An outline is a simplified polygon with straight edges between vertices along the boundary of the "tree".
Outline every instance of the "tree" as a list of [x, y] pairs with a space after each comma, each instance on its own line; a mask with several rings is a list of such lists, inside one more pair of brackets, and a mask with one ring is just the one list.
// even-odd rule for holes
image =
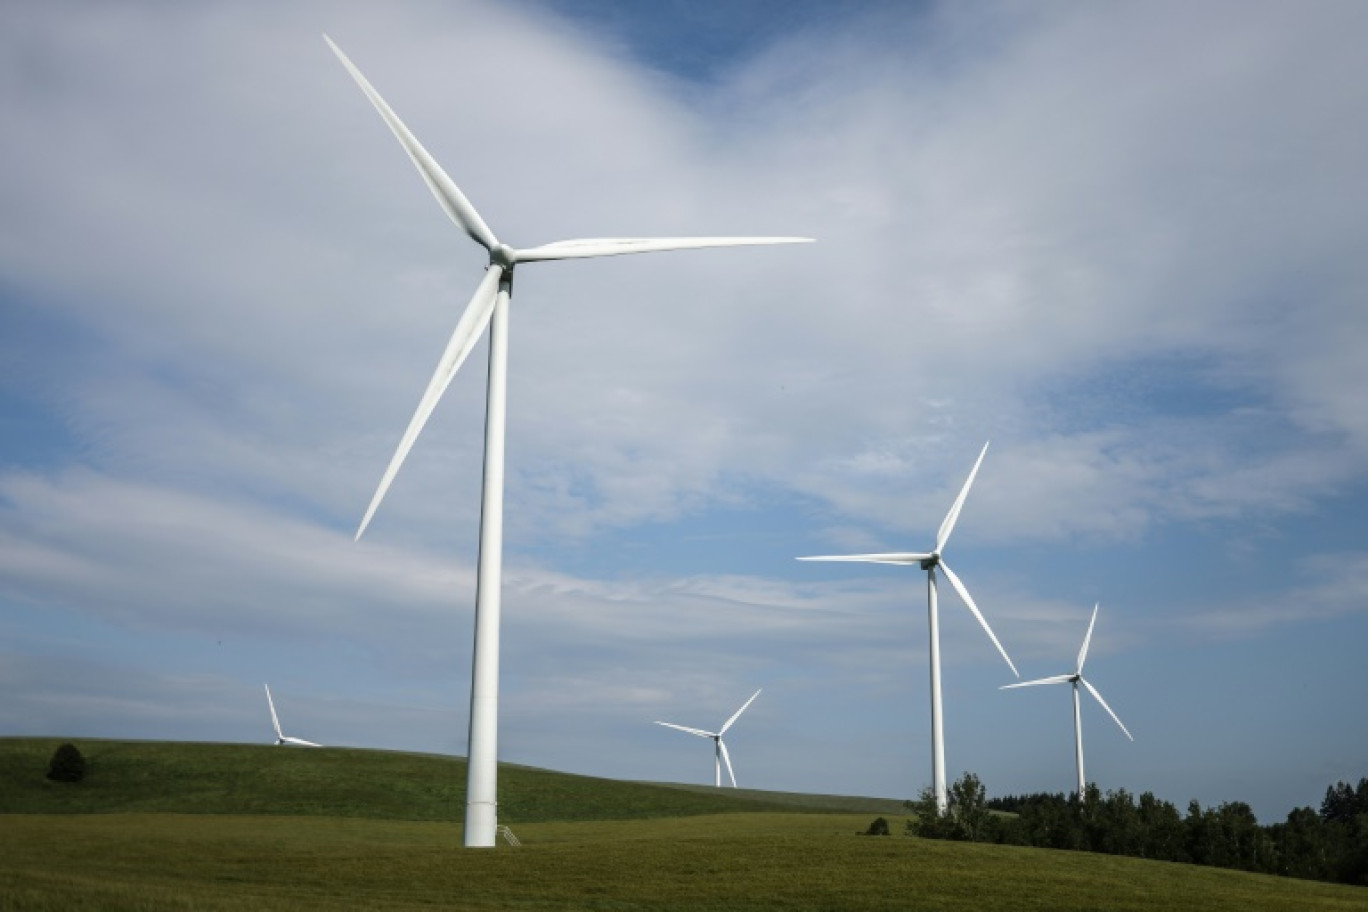
[[64, 743], [57, 748], [50, 761], [47, 773], [47, 778], [55, 781], [68, 782], [78, 782], [82, 780], [85, 774], [86, 762], [78, 749], [72, 743]]
[[1308, 879], [1327, 879], [1330, 873], [1329, 855], [1324, 821], [1311, 807], [1301, 807], [1290, 812], [1285, 823], [1270, 827], [1271, 835], [1277, 848], [1278, 874]]
[[906, 824], [909, 834], [932, 838], [966, 841], [995, 841], [994, 815], [988, 808], [985, 787], [975, 774], [967, 772], [949, 788], [948, 807], [945, 815], [940, 815], [937, 810], [934, 794], [931, 789], [924, 787], [917, 802], [905, 802], [915, 817]]

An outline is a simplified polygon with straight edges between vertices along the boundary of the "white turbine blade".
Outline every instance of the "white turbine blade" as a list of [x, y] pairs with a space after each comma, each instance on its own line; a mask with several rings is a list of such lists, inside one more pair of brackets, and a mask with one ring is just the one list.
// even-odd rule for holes
[[988, 442], [986, 442], [980, 454], [954, 503], [944, 519], [937, 535], [935, 551], [941, 553], [949, 539], [975, 477], [988, 448]]
[[1015, 675], [1019, 678], [1019, 673], [1006, 652], [963, 584], [942, 558], [940, 566], [956, 591], [992, 641]]
[[497, 288], [504, 268], [496, 264], [489, 267], [457, 325], [413, 416], [389, 464], [355, 535], [355, 541], [361, 537], [418, 436], [442, 395], [457, 371], [472, 349], [491, 317], [497, 296]]
[[325, 40], [393, 132], [446, 212], [468, 235], [488, 250], [498, 245], [497, 239], [464, 194], [423, 147], [358, 69], [332, 40], [325, 34]]
[[1058, 675], [1041, 679], [1001, 686], [999, 689], [1012, 689], [1039, 685], [1061, 683], [1069, 683], [1074, 679], [1074, 675]]
[[727, 748], [724, 742], [719, 739], [717, 742], [727, 769], [733, 788], [737, 788], [737, 784], [732, 765]]
[[288, 736], [279, 739], [289, 744], [296, 744], [303, 748], [320, 748], [324, 746], [320, 744], [316, 744], [312, 741], [305, 741], [304, 738], [292, 738]]
[[1097, 690], [1087, 680], [1080, 677], [1079, 679], [1098, 702], [1109, 714], [1130, 740], [1134, 741], [1133, 737], [1118, 717], [1105, 701]]
[[686, 237], [682, 238], [607, 238], [567, 240], [515, 251], [517, 262], [524, 262], [610, 256], [662, 251], [719, 247], [808, 243], [814, 239], [791, 237]]
[[857, 562], [869, 562], [902, 565], [914, 565], [931, 558], [932, 554], [924, 553], [901, 552], [897, 553], [867, 554], [832, 556], [810, 556], [796, 558], [803, 561], [834, 561]]
[[1099, 608], [1101, 603], [1095, 603], [1094, 611], [1084, 640], [1078, 656], [1076, 668], [1076, 673], [1081, 675], [1084, 665]]
[[694, 735], [711, 739], [718, 736], [718, 733], [710, 732], [694, 728], [687, 727], [666, 722], [656, 721], [655, 724], [686, 732]]
[[724, 724], [720, 729], [718, 733], [719, 737], [726, 732], [737, 719], [761, 693], [761, 689], [758, 689], [753, 696], [744, 703]]
[[264, 685], [268, 701], [274, 729], [278, 738], [283, 738], [283, 736], [271, 694], [269, 690], [269, 685]]

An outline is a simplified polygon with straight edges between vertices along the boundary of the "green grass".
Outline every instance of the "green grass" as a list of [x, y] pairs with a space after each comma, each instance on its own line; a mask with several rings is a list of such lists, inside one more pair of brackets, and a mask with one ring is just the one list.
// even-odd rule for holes
[[1368, 907], [1368, 893], [1361, 889], [1114, 857], [853, 834], [864, 816], [754, 813], [651, 820], [529, 824], [518, 828], [524, 847], [462, 851], [458, 824], [325, 818], [185, 815], [17, 815], [0, 825], [0, 910], [139, 909], [257, 910], [467, 909], [494, 910], [736, 910], [1092, 910], [1362, 910]]
[[[87, 761], [87, 776], [80, 784], [54, 783], [45, 778], [48, 760], [62, 739], [0, 738], [0, 813], [154, 813], [298, 815], [459, 822], [464, 816], [465, 762], [463, 758], [373, 750], [287, 748], [265, 745], [82, 740], [75, 742]], [[749, 811], [864, 811], [871, 800], [615, 781], [508, 764], [500, 764], [500, 821], [512, 824], [535, 821], [628, 819]], [[886, 801], [881, 814], [902, 810], [898, 802]]]
[[[371, 751], [100, 741], [76, 741], [89, 761], [88, 780], [70, 786], [42, 779], [56, 739], [0, 739], [0, 847], [0, 912], [74, 910], [632, 910], [994, 910], [1368, 910], [1368, 890], [1117, 857], [858, 834], [872, 818], [867, 800], [617, 782], [519, 767], [501, 768], [501, 819], [513, 825], [524, 846], [464, 851], [459, 816], [464, 765], [453, 758]], [[906, 817], [884, 812], [899, 835]]]

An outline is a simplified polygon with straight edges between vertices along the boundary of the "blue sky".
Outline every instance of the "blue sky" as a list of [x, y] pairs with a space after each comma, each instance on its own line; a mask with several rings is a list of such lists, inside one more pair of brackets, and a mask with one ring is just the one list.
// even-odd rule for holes
[[[1359, 4], [863, 4], [840, 18], [819, 4], [630, 4], [567, 0], [550, 3], [7, 5], [0, 19], [0, 660], [0, 732], [265, 742], [271, 735], [260, 683], [270, 681], [288, 733], [334, 745], [465, 752], [484, 375], [482, 345], [456, 379], [361, 544], [351, 536], [485, 259], [450, 223], [319, 36], [325, 30], [348, 52], [504, 239], [523, 246], [574, 236], [806, 234], [817, 244], [525, 266], [512, 316], [501, 756], [510, 761], [620, 778], [708, 781], [709, 749], [650, 721], [712, 727], [763, 686], [728, 741], [743, 786], [912, 797], [930, 778], [924, 577], [896, 567], [796, 563], [798, 554], [925, 549], [985, 439], [993, 441], [947, 554], [1026, 678], [1069, 671], [1094, 601], [1103, 603], [1087, 671], [1137, 739], [1129, 743], [1094, 705], [1083, 716], [1090, 779], [1178, 802], [1247, 800], [1266, 823], [1320, 799], [1330, 782], [1368, 775], [1362, 646], [1368, 627], [1367, 265], [1361, 251], [1368, 211], [1367, 11]], [[948, 768], [978, 772], [994, 793], [1067, 790], [1074, 779], [1067, 691], [999, 692], [1013, 678], [967, 612], [948, 591], [942, 601]]]

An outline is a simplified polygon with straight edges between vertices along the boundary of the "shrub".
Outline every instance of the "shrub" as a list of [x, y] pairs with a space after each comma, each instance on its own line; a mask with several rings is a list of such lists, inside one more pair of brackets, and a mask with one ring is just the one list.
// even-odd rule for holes
[[64, 743], [56, 749], [50, 761], [47, 773], [47, 778], [55, 781], [66, 782], [78, 782], [82, 780], [85, 774], [86, 762], [79, 750], [72, 743]]
[[864, 835], [879, 836], [886, 836], [890, 835], [890, 830], [888, 822], [884, 817], [879, 817], [872, 821]]

